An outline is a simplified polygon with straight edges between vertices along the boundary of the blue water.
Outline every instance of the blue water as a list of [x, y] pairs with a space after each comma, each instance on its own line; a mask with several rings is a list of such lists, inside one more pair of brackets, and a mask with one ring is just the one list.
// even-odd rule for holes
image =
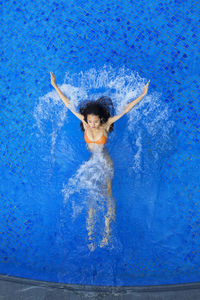
[[[190, 1], [146, 1], [121, 1], [98, 2], [70, 1], [62, 2], [22, 1], [19, 5], [17, 1], [0, 2], [1, 22], [1, 62], [0, 66], [1, 92], [0, 116], [1, 136], [0, 168], [1, 172], [0, 189], [1, 200], [0, 205], [1, 218], [0, 227], [0, 273], [34, 279], [79, 284], [118, 285], [146, 285], [194, 282], [199, 281], [200, 269], [199, 248], [200, 244], [199, 231], [200, 192], [199, 183], [199, 106], [198, 102], [200, 69], [199, 57], [199, 3]], [[140, 95], [147, 81], [151, 79], [148, 94], [131, 112], [116, 122], [108, 140], [107, 149], [114, 163], [113, 187], [113, 206], [116, 205], [116, 220], [111, 222], [112, 234], [107, 246], [100, 247], [105, 228], [105, 216], [111, 202], [99, 193], [98, 184], [89, 189], [90, 182], [86, 179], [91, 178], [98, 183], [108, 172], [98, 154], [95, 161], [89, 161], [90, 155], [83, 138], [78, 119], [67, 110], [50, 85], [50, 71], [54, 71], [59, 86], [77, 109], [83, 99], [95, 99], [102, 95], [110, 96], [113, 100], [116, 115], [122, 111], [126, 103]], [[95, 211], [93, 233], [93, 248], [88, 238], [88, 212], [92, 207]]]

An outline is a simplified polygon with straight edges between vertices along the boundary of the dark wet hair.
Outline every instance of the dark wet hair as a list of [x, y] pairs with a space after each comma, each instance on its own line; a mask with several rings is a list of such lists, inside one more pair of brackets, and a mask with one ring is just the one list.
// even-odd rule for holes
[[[114, 112], [114, 109], [113, 104], [111, 98], [110, 98], [106, 96], [102, 96], [102, 97], [96, 100], [97, 101], [91, 100], [87, 100], [82, 102], [80, 107], [79, 109], [80, 113], [84, 116], [84, 119], [87, 123], [87, 116], [88, 114], [92, 114], [98, 116], [99, 116], [101, 124], [102, 124], [106, 123], [109, 118], [109, 117], [113, 116]], [[113, 131], [114, 126], [112, 123], [109, 129], [109, 132]], [[81, 121], [80, 126], [82, 130], [83, 132], [84, 130], [83, 124]]]

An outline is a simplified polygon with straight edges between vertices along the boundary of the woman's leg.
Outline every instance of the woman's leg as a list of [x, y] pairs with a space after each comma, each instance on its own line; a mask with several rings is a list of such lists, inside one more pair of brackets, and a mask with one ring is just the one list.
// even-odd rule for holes
[[[110, 156], [106, 150], [104, 150], [104, 152], [107, 162], [112, 169], [113, 169], [113, 162]], [[108, 179], [107, 184], [107, 191], [109, 196], [111, 197], [112, 195], [112, 179]]]
[[105, 226], [104, 235], [100, 245], [100, 247], [103, 247], [108, 244], [109, 238], [110, 238], [112, 233], [111, 228], [111, 222], [116, 220], [116, 208], [115, 201], [113, 197], [108, 197], [107, 202], [108, 210], [106, 215], [105, 216]]
[[95, 237], [94, 235], [95, 219], [95, 214], [96, 210], [94, 208], [90, 208], [88, 213], [87, 224], [87, 228], [89, 241], [89, 245], [88, 246], [91, 251], [95, 251], [93, 250], [95, 249], [93, 241]]
[[[104, 217], [105, 219], [105, 226], [103, 238], [101, 242], [100, 247], [103, 247], [108, 244], [109, 239], [111, 235], [111, 230], [110, 226], [112, 221], [115, 221], [116, 216], [115, 201], [113, 197], [112, 196], [112, 179], [110, 175], [107, 181], [107, 193], [104, 193], [102, 189], [102, 194], [106, 200], [107, 207], [107, 211]], [[94, 208], [90, 208], [88, 212], [87, 225], [89, 244], [88, 246], [91, 252], [95, 250], [94, 238], [95, 240], [95, 235], [94, 230], [95, 232], [95, 223], [96, 223], [95, 219], [96, 215], [96, 211]], [[109, 166], [113, 169], [113, 163], [109, 155], [105, 149], [103, 153]], [[92, 159], [93, 155], [92, 153], [89, 160]]]
[[[104, 236], [100, 245], [100, 247], [103, 247], [108, 244], [108, 240], [111, 235], [111, 230], [110, 226], [111, 222], [116, 220], [116, 206], [114, 198], [112, 196], [112, 179], [110, 178], [107, 183], [107, 190], [108, 196], [106, 197], [107, 199], [107, 208], [108, 208], [107, 212], [105, 216], [105, 227]], [[113, 163], [108, 153], [105, 150], [105, 156], [109, 165], [113, 168]]]

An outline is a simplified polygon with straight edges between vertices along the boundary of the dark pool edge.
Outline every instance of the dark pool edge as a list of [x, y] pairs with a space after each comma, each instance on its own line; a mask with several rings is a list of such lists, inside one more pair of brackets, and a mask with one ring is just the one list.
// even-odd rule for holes
[[[34, 295], [36, 299], [79, 299], [87, 298], [94, 299], [102, 298], [111, 299], [119, 297], [121, 299], [132, 299], [131, 296], [139, 296], [140, 300], [145, 299], [154, 299], [154, 295], [158, 299], [187, 299], [188, 295], [192, 299], [200, 299], [200, 282], [179, 284], [160, 285], [144, 286], [105, 286], [87, 285], [69, 284], [44, 281], [29, 279], [18, 277], [0, 274], [0, 297], [5, 297], [2, 299], [12, 299], [7, 297], [9, 293], [13, 294], [8, 297], [16, 297], [13, 299], [18, 299], [16, 295], [19, 295], [19, 299], [26, 299], [27, 295], [25, 292], [29, 292], [29, 297]], [[23, 292], [24, 298], [21, 296]]]

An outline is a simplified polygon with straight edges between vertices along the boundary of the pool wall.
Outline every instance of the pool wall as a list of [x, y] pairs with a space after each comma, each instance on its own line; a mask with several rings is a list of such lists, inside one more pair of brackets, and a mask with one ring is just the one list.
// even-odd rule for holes
[[40, 281], [1, 275], [0, 278], [0, 290], [2, 299], [7, 300], [13, 299], [18, 300], [18, 299], [23, 300], [29, 299], [40, 300], [46, 299], [51, 300], [80, 300], [89, 299], [93, 300], [97, 299], [112, 300], [130, 300], [134, 299], [149, 300], [186, 300], [190, 299], [195, 300], [199, 300], [200, 290], [200, 284], [196, 283], [173, 285], [150, 286], [142, 287], [108, 287], [98, 286], [76, 285], [63, 284]]

